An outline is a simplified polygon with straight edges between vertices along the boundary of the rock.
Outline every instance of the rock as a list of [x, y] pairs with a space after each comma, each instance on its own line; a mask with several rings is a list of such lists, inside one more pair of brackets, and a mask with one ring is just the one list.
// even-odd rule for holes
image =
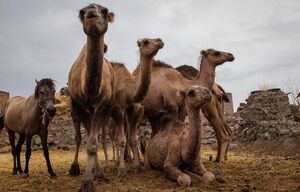
[[10, 146], [6, 146], [1, 148], [0, 149], [0, 153], [6, 153], [11, 152], [11, 147]]

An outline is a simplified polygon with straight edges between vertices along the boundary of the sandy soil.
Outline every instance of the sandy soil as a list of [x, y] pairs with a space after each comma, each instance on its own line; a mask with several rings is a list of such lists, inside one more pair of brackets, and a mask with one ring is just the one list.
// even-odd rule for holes
[[[97, 191], [221, 191], [280, 191], [300, 191], [300, 160], [299, 156], [284, 157], [278, 156], [257, 155], [239, 152], [230, 152], [229, 159], [224, 165], [220, 165], [208, 160], [211, 155], [215, 157], [215, 151], [206, 147], [203, 151], [203, 159], [206, 166], [209, 169], [217, 176], [218, 180], [206, 185], [198, 183], [194, 178], [190, 188], [182, 188], [178, 186], [176, 182], [173, 182], [167, 179], [162, 172], [154, 170], [145, 170], [141, 173], [135, 174], [129, 169], [133, 166], [129, 162], [127, 178], [122, 180], [117, 177], [117, 169], [113, 161], [110, 162], [110, 166], [105, 169], [105, 174], [110, 180], [109, 184], [97, 183]], [[68, 171], [73, 158], [74, 151], [50, 151], [50, 156], [52, 163], [54, 169], [58, 175], [58, 179], [50, 179], [46, 167], [44, 158], [41, 151], [33, 151], [30, 163], [30, 177], [26, 179], [21, 179], [19, 175], [12, 175], [12, 158], [10, 153], [0, 154], [0, 192], [21, 191], [27, 192], [36, 191], [52, 191], [59, 192], [76, 191], [79, 185], [83, 175], [76, 178], [68, 176]], [[84, 170], [86, 153], [81, 150], [80, 157], [81, 169]], [[104, 159], [101, 149], [99, 152], [102, 164]], [[22, 159], [24, 159], [24, 153], [22, 153]]]

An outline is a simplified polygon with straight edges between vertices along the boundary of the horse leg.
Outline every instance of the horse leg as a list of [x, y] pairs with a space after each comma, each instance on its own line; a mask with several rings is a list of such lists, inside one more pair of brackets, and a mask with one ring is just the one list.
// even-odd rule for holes
[[80, 130], [80, 126], [81, 122], [80, 121], [76, 115], [72, 110], [71, 112], [71, 116], [72, 118], [75, 131], [75, 137], [76, 149], [75, 156], [73, 162], [69, 171], [69, 175], [72, 176], [78, 176], [80, 173], [80, 169], [78, 161], [78, 156], [81, 143], [82, 138]]
[[25, 141], [25, 136], [26, 135], [22, 134], [19, 136], [19, 140], [15, 149], [17, 160], [17, 168], [19, 172], [19, 173], [23, 173], [23, 171], [21, 165], [20, 156], [22, 148], [22, 146]]
[[9, 141], [11, 145], [12, 149], [11, 153], [12, 151], [13, 161], [13, 175], [17, 174], [18, 168], [17, 170], [16, 163], [16, 154], [15, 139], [15, 133], [12, 131], [8, 129]]
[[129, 144], [133, 153], [134, 157], [135, 172], [140, 172], [141, 170], [141, 166], [138, 148], [137, 129], [138, 123], [142, 120], [144, 112], [144, 108], [140, 105], [134, 105], [133, 107], [129, 108], [129, 110], [127, 112], [128, 117], [129, 139], [128, 137]]
[[47, 164], [48, 171], [51, 176], [52, 177], [56, 177], [56, 175], [53, 170], [51, 165], [49, 156], [48, 145], [47, 141], [48, 131], [46, 129], [48, 128], [46, 128], [42, 130], [39, 135], [41, 139], [41, 142], [43, 149], [44, 156]]
[[24, 172], [24, 177], [28, 177], [29, 170], [28, 166], [29, 168], [29, 162], [31, 154], [31, 144], [32, 136], [26, 136], [26, 152], [25, 156], [26, 160]]

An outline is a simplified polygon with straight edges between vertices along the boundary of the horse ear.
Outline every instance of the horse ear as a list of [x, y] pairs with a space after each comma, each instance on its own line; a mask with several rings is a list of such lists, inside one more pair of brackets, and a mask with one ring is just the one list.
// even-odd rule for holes
[[107, 16], [108, 22], [112, 22], [111, 23], [113, 22], [115, 17], [114, 13], [110, 12], [109, 12]]
[[141, 45], [142, 40], [140, 38], [137, 42], [138, 47], [142, 46]]
[[38, 84], [38, 80], [36, 78], [35, 80], [36, 84]]

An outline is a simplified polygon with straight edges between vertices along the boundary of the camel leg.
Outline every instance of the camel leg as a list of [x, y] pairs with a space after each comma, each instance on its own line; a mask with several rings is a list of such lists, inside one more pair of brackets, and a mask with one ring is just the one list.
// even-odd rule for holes
[[110, 116], [111, 104], [109, 101], [103, 101], [100, 105], [95, 111], [92, 121], [92, 125], [88, 140], [86, 145], [87, 151], [88, 160], [87, 161], [87, 165], [84, 178], [81, 183], [80, 187], [78, 191], [82, 192], [86, 192], [95, 191], [95, 187], [93, 183], [94, 174], [96, 171], [95, 175], [100, 176], [103, 180], [107, 180], [102, 170], [98, 164], [99, 162], [97, 154], [98, 142], [98, 138], [100, 129], [103, 129], [104, 126], [107, 126], [108, 121]]
[[99, 182], [103, 182], [106, 183], [110, 181], [104, 176], [104, 175], [103, 171], [100, 166], [98, 158], [98, 154], [96, 153], [94, 161], [95, 163], [95, 172], [94, 179]]
[[200, 152], [197, 158], [192, 164], [191, 169], [192, 167], [192, 173], [196, 174], [197, 175], [196, 178], [197, 178], [199, 182], [207, 183], [212, 181], [215, 180], [215, 176], [209, 171], [207, 171], [207, 170], [203, 164], [201, 158], [201, 154]]
[[15, 149], [17, 160], [17, 168], [19, 172], [19, 173], [23, 173], [22, 167], [21, 165], [20, 156], [22, 149], [22, 145], [24, 144], [25, 140], [25, 135], [23, 134], [21, 134], [19, 138], [19, 140]]
[[228, 140], [226, 135], [226, 131], [220, 119], [220, 118], [216, 104], [215, 97], [213, 97], [213, 100], [209, 103], [203, 106], [202, 110], [205, 116], [209, 121], [213, 128], [216, 134], [218, 146], [218, 150], [217, 155], [216, 162], [220, 162], [218, 163], [224, 162], [225, 157], [225, 153]]
[[107, 127], [105, 126], [103, 126], [102, 131], [101, 137], [101, 141], [104, 153], [105, 159], [105, 166], [107, 167], [109, 166], [109, 162], [107, 150], [107, 142], [106, 138], [107, 132]]
[[129, 123], [128, 122], [129, 128], [129, 144], [133, 152], [134, 158], [135, 172], [137, 172], [141, 171], [141, 166], [138, 148], [137, 129], [138, 123], [142, 120], [144, 111], [143, 107], [139, 105], [134, 105], [127, 111]]
[[167, 177], [178, 182], [179, 185], [183, 187], [189, 187], [191, 183], [191, 177], [184, 173], [179, 169], [180, 161], [181, 161], [180, 154], [180, 148], [178, 144], [171, 144], [171, 145], [169, 148], [167, 157], [164, 163], [164, 172], [166, 173]]
[[13, 158], [13, 175], [17, 174], [18, 168], [17, 170], [16, 161], [16, 154], [15, 139], [15, 133], [12, 131], [8, 129], [7, 129], [9, 137], [9, 141], [12, 148], [12, 151], [11, 151]]
[[124, 112], [119, 108], [114, 108], [113, 113], [113, 117], [116, 124], [116, 129], [117, 141], [116, 146], [117, 144], [117, 153], [119, 156], [120, 157], [116, 157], [119, 159], [118, 174], [119, 177], [125, 177], [126, 175], [126, 168], [124, 160], [124, 156], [126, 141], [126, 139], [124, 127]]
[[31, 144], [32, 136], [26, 136], [26, 150], [25, 157], [26, 161], [25, 166], [24, 173], [23, 177], [26, 178], [24, 177], [28, 177], [29, 169], [29, 162], [31, 154]]
[[49, 173], [51, 177], [56, 177], [56, 175], [53, 170], [51, 164], [49, 156], [48, 145], [47, 141], [48, 131], [46, 130], [42, 130], [39, 135], [41, 139], [41, 143], [43, 148], [43, 153], [46, 161], [48, 172]]

